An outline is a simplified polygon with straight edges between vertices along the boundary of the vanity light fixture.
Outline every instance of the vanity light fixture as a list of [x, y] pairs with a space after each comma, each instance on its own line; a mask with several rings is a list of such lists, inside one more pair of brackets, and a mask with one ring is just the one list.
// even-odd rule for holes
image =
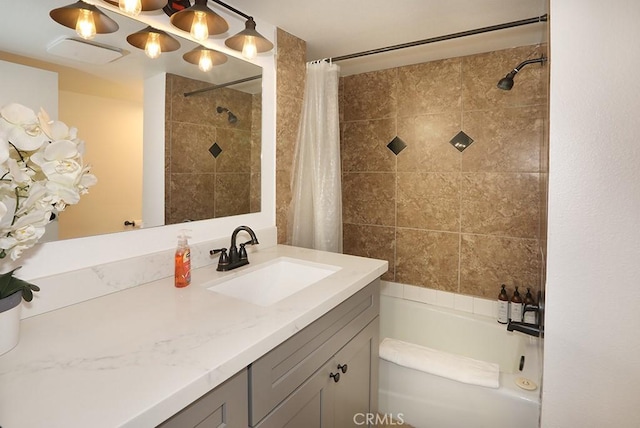
[[228, 59], [226, 55], [211, 49], [201, 46], [200, 46], [188, 52], [183, 55], [183, 59], [191, 64], [198, 65], [199, 69], [204, 72], [210, 71], [215, 65], [219, 65], [225, 63]]
[[[250, 16], [227, 4], [220, 0], [210, 0], [215, 3], [240, 16], [246, 19], [245, 25], [245, 29], [225, 41], [226, 46], [232, 49], [242, 53], [245, 58], [250, 59], [254, 59], [258, 53], [268, 52], [273, 49], [273, 44], [261, 34], [256, 31], [256, 21]], [[167, 14], [171, 17], [170, 21], [176, 27], [185, 31], [191, 31], [194, 20], [187, 12], [201, 10], [204, 12], [211, 12], [224, 23], [225, 29], [216, 33], [212, 31], [209, 24], [208, 29], [209, 35], [214, 34], [220, 34], [228, 30], [228, 25], [225, 20], [206, 6], [208, 2], [207, 0], [195, 0], [194, 6], [179, 9], [186, 5], [190, 4], [189, 0], [170, 1], [164, 9]]]
[[159, 57], [162, 52], [167, 52], [174, 51], [180, 48], [180, 43], [164, 31], [149, 26], [144, 29], [132, 34], [127, 37], [127, 41], [133, 46], [144, 50], [148, 57], [153, 59]]
[[81, 0], [75, 3], [59, 8], [54, 9], [50, 11], [50, 17], [55, 21], [62, 25], [76, 30], [77, 34], [84, 39], [89, 40], [93, 38], [96, 34], [111, 33], [117, 31], [119, 27], [117, 23], [102, 12], [96, 6], [88, 4]]
[[119, 7], [120, 10], [127, 14], [131, 16], [137, 16], [141, 12], [152, 11], [161, 9], [167, 5], [168, 0], [104, 0], [105, 2]]
[[262, 35], [256, 31], [256, 24], [252, 17], [249, 17], [245, 24], [245, 29], [225, 41], [225, 44], [231, 49], [242, 52], [243, 56], [248, 59], [253, 59], [260, 53], [269, 51], [273, 48], [273, 44]]
[[221, 34], [227, 31], [229, 27], [227, 22], [220, 16], [207, 6], [207, 0], [195, 0], [195, 4], [171, 15], [170, 20], [171, 24], [177, 28], [190, 33], [195, 40], [200, 41], [204, 41], [211, 35], [216, 35]]
[[[229, 28], [227, 21], [208, 7], [208, 0], [195, 0], [193, 5], [190, 0], [102, 0], [105, 2], [118, 7], [126, 13], [134, 16], [142, 12], [162, 9], [170, 18], [171, 24], [177, 28], [190, 33], [194, 39], [202, 42], [210, 36], [225, 33]], [[118, 30], [118, 24], [95, 6], [79, 0], [74, 4], [52, 10], [49, 15], [57, 22], [75, 30], [84, 39], [92, 39], [96, 33], [110, 33]], [[256, 22], [252, 17], [219, 0], [210, 0], [245, 19], [245, 29], [225, 41], [226, 46], [241, 53], [247, 59], [255, 59], [258, 53], [268, 52], [273, 49], [273, 43], [256, 31]], [[149, 27], [128, 36], [127, 41], [134, 46], [144, 50], [149, 58], [157, 58], [161, 53], [178, 49], [180, 44], [165, 32]], [[204, 48], [198, 50], [198, 55], [185, 54], [183, 58], [191, 63], [198, 64], [202, 70], [209, 70], [213, 65], [221, 64], [220, 53]]]

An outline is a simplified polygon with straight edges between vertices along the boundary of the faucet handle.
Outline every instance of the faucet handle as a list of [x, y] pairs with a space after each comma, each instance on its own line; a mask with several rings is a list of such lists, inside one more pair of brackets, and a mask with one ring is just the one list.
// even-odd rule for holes
[[217, 253], [220, 253], [218, 264], [218, 269], [216, 270], [221, 270], [221, 266], [225, 266], [229, 264], [229, 257], [227, 253], [227, 249], [226, 248], [222, 248], [220, 249], [216, 249], [210, 250], [210, 254], [213, 255]]
[[248, 255], [245, 247], [247, 243], [242, 243], [241, 245], [240, 243], [239, 256], [239, 260], [246, 260], [248, 259]]

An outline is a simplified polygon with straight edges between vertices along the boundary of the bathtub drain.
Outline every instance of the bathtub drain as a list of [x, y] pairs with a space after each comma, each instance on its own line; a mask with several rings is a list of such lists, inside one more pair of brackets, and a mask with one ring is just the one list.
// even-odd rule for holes
[[521, 388], [527, 390], [532, 391], [536, 389], [537, 389], [537, 384], [531, 380], [528, 379], [523, 377], [518, 377], [515, 381], [516, 385]]

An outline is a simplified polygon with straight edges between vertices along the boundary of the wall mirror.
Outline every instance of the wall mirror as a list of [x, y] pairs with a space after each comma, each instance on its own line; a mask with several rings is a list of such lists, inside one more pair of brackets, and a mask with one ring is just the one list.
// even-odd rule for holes
[[[69, 39], [80, 40], [73, 30], [59, 25], [49, 17], [50, 10], [68, 5], [70, 0], [21, 0], [4, 9], [0, 29], [0, 60], [58, 73], [58, 119], [78, 128], [80, 138], [86, 141], [87, 153], [86, 158], [99, 182], [78, 205], [69, 207], [60, 215], [54, 239], [76, 238], [182, 222], [259, 212], [261, 205], [260, 143], [261, 139], [261, 67], [229, 55], [226, 62], [205, 73], [184, 60], [183, 55], [198, 46], [195, 42], [176, 36], [181, 48], [152, 59], [126, 41], [127, 36], [145, 28], [146, 24], [114, 12], [106, 3], [99, 0], [92, 2], [120, 25], [119, 31], [109, 34], [99, 34], [91, 42], [101, 45], [88, 47]], [[164, 74], [164, 119], [155, 119], [154, 126], [163, 128], [163, 137], [153, 141], [154, 150], [162, 150], [164, 181], [153, 191], [165, 209], [150, 222], [143, 222], [143, 199], [149, 198], [143, 185], [143, 138], [145, 114], [145, 82]], [[168, 22], [168, 16], [161, 10], [143, 14]], [[29, 105], [36, 111], [40, 105]]]

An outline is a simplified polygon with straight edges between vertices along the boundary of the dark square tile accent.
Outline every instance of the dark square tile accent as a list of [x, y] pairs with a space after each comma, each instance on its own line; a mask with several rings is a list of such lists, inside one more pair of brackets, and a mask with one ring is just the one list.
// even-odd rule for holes
[[397, 136], [395, 136], [387, 146], [395, 155], [398, 155], [403, 149], [407, 147], [406, 143], [401, 139]]
[[222, 151], [222, 150], [218, 144], [216, 143], [215, 143], [209, 148], [209, 152], [215, 157], [213, 158], [217, 158]]
[[450, 140], [450, 144], [452, 144], [455, 148], [461, 152], [474, 142], [474, 140], [461, 130], [460, 132]]

